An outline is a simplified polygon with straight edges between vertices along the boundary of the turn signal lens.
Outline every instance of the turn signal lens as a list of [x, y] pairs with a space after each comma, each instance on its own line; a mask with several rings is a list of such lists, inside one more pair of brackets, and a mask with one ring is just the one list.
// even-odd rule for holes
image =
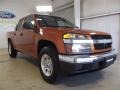
[[73, 34], [66, 34], [62, 37], [65, 39], [69, 39], [73, 37]]
[[82, 40], [87, 39], [86, 36], [77, 34], [72, 34], [68, 33], [68, 34], [63, 35], [63, 39], [81, 39]]

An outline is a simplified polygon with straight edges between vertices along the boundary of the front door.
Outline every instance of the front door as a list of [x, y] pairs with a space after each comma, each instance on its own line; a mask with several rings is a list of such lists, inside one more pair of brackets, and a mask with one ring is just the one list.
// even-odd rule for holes
[[[24, 26], [25, 23], [29, 23], [28, 24], [27, 28], [25, 28], [23, 25], [22, 37], [22, 48], [24, 51], [24, 53], [26, 53], [32, 56], [35, 56], [36, 52], [35, 46], [36, 36], [37, 36], [35, 30], [34, 29], [34, 25], [35, 23], [32, 16], [33, 15], [26, 17], [24, 21], [24, 25], [23, 23]], [[32, 25], [32, 26], [31, 27], [31, 25]]]

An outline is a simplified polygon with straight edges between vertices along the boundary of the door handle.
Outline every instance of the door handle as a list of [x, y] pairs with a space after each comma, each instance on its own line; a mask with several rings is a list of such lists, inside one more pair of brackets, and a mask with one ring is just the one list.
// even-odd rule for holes
[[16, 35], [16, 33], [13, 34]]
[[20, 36], [23, 36], [23, 33], [20, 33]]

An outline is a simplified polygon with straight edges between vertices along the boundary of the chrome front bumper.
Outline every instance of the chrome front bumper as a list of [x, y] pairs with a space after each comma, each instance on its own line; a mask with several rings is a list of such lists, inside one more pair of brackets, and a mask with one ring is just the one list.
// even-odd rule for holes
[[[116, 60], [117, 52], [114, 50], [100, 54], [92, 55], [59, 55], [60, 64], [62, 69], [69, 71], [71, 71], [71, 69], [76, 70], [80, 70], [80, 71], [84, 69], [82, 69], [84, 65], [85, 68], [86, 66], [86, 70], [87, 70], [91, 69], [89, 70], [98, 69], [99, 67], [103, 68], [108, 66], [112, 64]], [[87, 67], [87, 66], [91, 65], [91, 67]]]
[[[117, 55], [116, 51], [114, 50], [112, 50], [112, 51], [101, 54], [93, 55], [71, 55], [73, 56], [67, 55], [59, 55], [59, 60], [62, 61], [70, 63], [94, 63], [92, 62], [97, 61], [103, 58], [105, 58], [111, 56]], [[109, 60], [108, 59], [108, 61], [109, 61]]]

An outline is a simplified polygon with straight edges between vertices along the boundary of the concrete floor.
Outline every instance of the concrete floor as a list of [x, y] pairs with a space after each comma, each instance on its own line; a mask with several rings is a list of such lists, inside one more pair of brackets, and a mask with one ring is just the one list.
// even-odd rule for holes
[[58, 80], [56, 85], [51, 85], [47, 83], [42, 79], [37, 66], [35, 60], [31, 58], [28, 56], [22, 55], [24, 54], [19, 54], [17, 58], [15, 59], [10, 58], [7, 53], [7, 50], [5, 49], [0, 49], [0, 90], [74, 90], [72, 89], [77, 90], [120, 90], [120, 61], [118, 60], [111, 66], [101, 71], [76, 75], [75, 76], [63, 77], [59, 79]]

